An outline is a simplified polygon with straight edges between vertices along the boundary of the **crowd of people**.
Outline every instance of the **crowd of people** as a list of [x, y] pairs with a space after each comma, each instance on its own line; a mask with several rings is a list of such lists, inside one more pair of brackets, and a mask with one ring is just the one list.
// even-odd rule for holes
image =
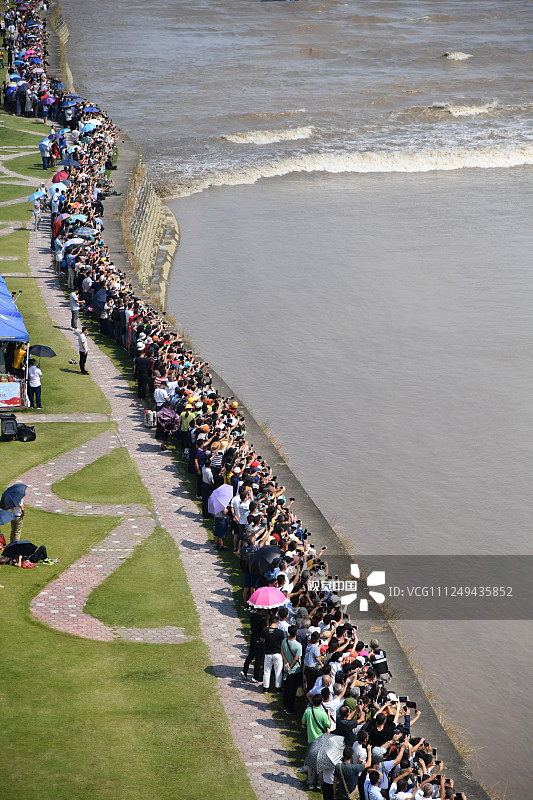
[[[36, 57], [46, 65], [46, 28], [38, 13], [38, 4], [33, 0], [6, 12], [4, 29], [9, 41], [10, 63], [20, 77], [4, 87], [4, 107], [13, 113], [30, 113], [30, 105], [21, 98], [34, 92], [52, 112], [54, 120], [48, 139], [66, 174], [43, 195], [51, 205], [53, 267], [70, 292], [71, 328], [78, 333], [81, 372], [87, 374], [87, 327], [78, 328], [80, 312], [98, 320], [100, 333], [113, 339], [132, 359], [138, 395], [149, 415], [155, 416], [155, 436], [165, 451], [171, 442], [184, 456], [205, 519], [213, 521], [215, 550], [232, 552], [243, 574], [243, 600], [250, 603], [250, 642], [240, 679], [267, 692], [279, 692], [286, 715], [298, 715], [308, 743], [305, 767], [309, 789], [320, 789], [325, 800], [381, 799], [463, 798], [443, 772], [443, 765], [429, 741], [411, 731], [421, 716], [414, 702], [390, 690], [392, 677], [385, 652], [375, 639], [366, 644], [334, 593], [310, 588], [329, 576], [323, 548], [313, 545], [285, 490], [266, 462], [247, 439], [245, 419], [235, 398], [222, 397], [214, 388], [208, 364], [194, 355], [163, 315], [137, 297], [127, 276], [117, 269], [103, 238], [105, 197], [112, 185], [106, 173], [112, 166], [117, 130], [109, 118], [78, 95], [62, 95], [60, 82], [34, 66]], [[254, 591], [263, 588], [277, 589], [280, 599], [273, 608], [262, 608], [253, 603]], [[211, 494], [222, 486], [229, 487], [228, 503], [212, 514], [210, 508]], [[263, 570], [253, 568], [259, 552], [270, 554]], [[331, 748], [328, 763], [317, 757], [317, 750]], [[253, 661], [253, 677], [248, 674]]]

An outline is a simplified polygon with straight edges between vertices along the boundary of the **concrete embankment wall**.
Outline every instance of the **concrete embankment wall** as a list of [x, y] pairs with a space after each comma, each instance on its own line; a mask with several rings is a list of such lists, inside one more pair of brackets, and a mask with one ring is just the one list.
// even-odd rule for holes
[[179, 240], [179, 230], [177, 222], [171, 211], [160, 200], [146, 174], [146, 169], [141, 157], [130, 182], [122, 213], [122, 223], [124, 242], [141, 283], [157, 301], [160, 307], [164, 309], [169, 276]]
[[[120, 195], [108, 197], [105, 204], [105, 238], [115, 264], [122, 270], [130, 274], [134, 272], [136, 288], [148, 293], [150, 301], [163, 309], [165, 305], [169, 274], [179, 241], [179, 227], [174, 215], [160, 200], [147, 176], [140, 150], [127, 134], [120, 130], [118, 143], [119, 153], [118, 169], [112, 173], [114, 187]], [[62, 14], [61, 3], [51, 6], [48, 18], [52, 28], [49, 46], [51, 71], [58, 70], [69, 90], [74, 92], [74, 79], [67, 60], [67, 46], [69, 31]]]

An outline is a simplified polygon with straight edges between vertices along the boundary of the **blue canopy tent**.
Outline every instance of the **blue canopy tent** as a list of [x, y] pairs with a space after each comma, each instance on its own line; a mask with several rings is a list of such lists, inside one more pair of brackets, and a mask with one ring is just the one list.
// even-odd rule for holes
[[[27, 359], [21, 351], [28, 351], [29, 335], [25, 326], [23, 317], [17, 307], [5, 282], [4, 278], [0, 275], [0, 408], [14, 408], [24, 406], [26, 402], [27, 365]], [[13, 356], [16, 354], [21, 355], [21, 368], [17, 370], [13, 369], [8, 373], [7, 369], [12, 360], [7, 355]]]

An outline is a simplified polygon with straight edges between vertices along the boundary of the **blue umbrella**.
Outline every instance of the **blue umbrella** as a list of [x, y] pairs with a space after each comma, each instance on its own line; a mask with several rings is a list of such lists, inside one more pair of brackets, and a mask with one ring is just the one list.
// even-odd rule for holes
[[25, 63], [24, 60], [20, 59], [18, 59], [13, 62], [16, 66], [23, 65]]
[[35, 27], [38, 27], [39, 23], [35, 21], [31, 21], [26, 24], [27, 29], [28, 28]]
[[10, 95], [16, 91], [16, 88], [14, 87], [9, 87], [6, 92], [6, 95]]
[[74, 222], [78, 221], [85, 222], [87, 221], [87, 216], [82, 214], [74, 214], [76, 215], [72, 215], [68, 218], [70, 222]]
[[49, 190], [51, 196], [56, 192], [54, 191], [58, 190], [62, 191], [67, 189], [68, 188], [63, 182], [59, 182], [50, 187]]
[[62, 103], [63, 108], [67, 108], [75, 106], [77, 103], [77, 101], [73, 100], [67, 100]]
[[64, 83], [60, 82], [59, 82], [55, 84], [55, 88], [58, 89], [60, 89], [67, 88], [67, 87]]
[[71, 99], [83, 100], [82, 96], [76, 93], [67, 93], [64, 98]]
[[30, 59], [31, 63], [36, 64], [42, 64], [42, 60], [39, 58], [32, 58]]
[[28, 486], [22, 483], [17, 483], [5, 490], [0, 499], [0, 508], [5, 510], [13, 508], [19, 504], [25, 495], [27, 487]]
[[97, 234], [98, 232], [96, 229], [87, 227], [80, 227], [74, 231], [74, 236], [88, 238], [93, 236]]
[[94, 107], [86, 107], [84, 110], [85, 112], [90, 113], [98, 113], [99, 111], [100, 110]]
[[64, 128], [59, 131], [60, 136], [61, 135], [63, 135], [69, 133], [70, 129], [68, 128]]
[[82, 133], [86, 133], [91, 131], [98, 127], [96, 123], [92, 122], [89, 122], [84, 125], [82, 129]]
[[12, 512], [8, 510], [0, 510], [0, 525], [3, 525], [10, 521], [14, 519], [14, 516]]
[[78, 162], [73, 159], [64, 159], [59, 162], [59, 164], [64, 166], [79, 167], [81, 166], [79, 162]]
[[32, 194], [28, 199], [28, 202], [32, 202], [36, 199], [41, 198], [39, 197], [45, 196], [46, 193], [41, 190], [38, 190]]

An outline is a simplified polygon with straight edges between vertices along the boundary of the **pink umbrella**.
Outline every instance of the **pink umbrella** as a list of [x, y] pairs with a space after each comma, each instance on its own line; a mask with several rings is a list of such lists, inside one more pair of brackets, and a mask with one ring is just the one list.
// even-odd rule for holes
[[249, 605], [255, 608], [271, 609], [281, 607], [287, 600], [286, 596], [276, 587], [259, 587], [252, 595], [248, 601]]
[[66, 178], [68, 178], [68, 173], [65, 171], [60, 171], [54, 175], [52, 179], [52, 183], [57, 183], [62, 181]]
[[63, 219], [68, 219], [71, 215], [68, 213], [64, 213], [59, 215], [58, 215], [57, 219], [61, 221], [65, 220]]
[[36, 51], [35, 49], [27, 49], [25, 52], [26, 55], [35, 55]]
[[32, 70], [32, 73], [37, 74], [39, 74], [44, 73], [44, 69], [42, 68], [37, 67]]

